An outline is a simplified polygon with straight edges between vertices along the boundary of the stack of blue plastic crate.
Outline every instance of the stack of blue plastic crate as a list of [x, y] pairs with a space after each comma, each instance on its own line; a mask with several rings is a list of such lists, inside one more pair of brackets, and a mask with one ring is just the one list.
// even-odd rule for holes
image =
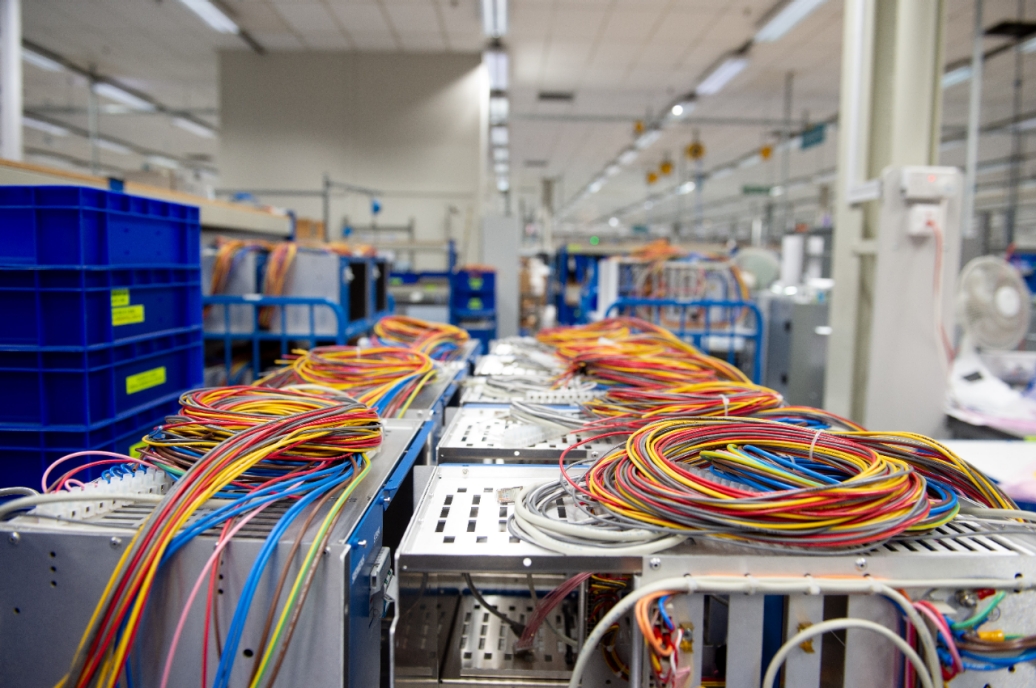
[[[203, 348], [200, 276], [200, 225], [197, 207], [88, 188], [0, 186], [0, 486], [37, 485], [46, 466], [64, 454], [89, 449], [127, 453], [153, 426], [178, 409], [178, 395], [202, 382]], [[92, 459], [68, 462], [68, 468]]]
[[496, 338], [496, 331], [495, 272], [488, 270], [481, 270], [468, 268], [458, 270], [451, 275], [450, 312], [451, 324], [465, 328], [472, 337], [481, 341], [483, 345], [483, 350], [488, 351], [489, 342]]

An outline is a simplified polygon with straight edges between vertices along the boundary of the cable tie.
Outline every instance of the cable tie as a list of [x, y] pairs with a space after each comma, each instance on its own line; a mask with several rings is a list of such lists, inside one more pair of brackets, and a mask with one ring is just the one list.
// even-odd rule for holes
[[808, 459], [811, 463], [813, 459], [814, 451], [815, 447], [820, 435], [823, 431], [823, 429], [817, 429], [815, 433], [814, 437], [810, 445]]

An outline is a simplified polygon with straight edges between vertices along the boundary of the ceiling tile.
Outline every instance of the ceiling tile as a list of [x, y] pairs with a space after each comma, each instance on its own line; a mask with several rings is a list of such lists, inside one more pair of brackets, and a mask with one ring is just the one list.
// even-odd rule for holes
[[296, 30], [302, 32], [327, 30], [329, 26], [333, 26], [333, 19], [323, 4], [316, 2], [291, 2], [283, 4], [276, 4], [274, 9]]

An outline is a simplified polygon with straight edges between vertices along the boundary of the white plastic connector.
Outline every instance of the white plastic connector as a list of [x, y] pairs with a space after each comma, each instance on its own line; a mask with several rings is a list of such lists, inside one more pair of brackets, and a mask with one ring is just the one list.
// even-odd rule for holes
[[569, 404], [587, 402], [596, 398], [602, 394], [602, 392], [576, 388], [569, 388], [564, 387], [556, 389], [537, 391], [528, 391], [525, 395], [525, 400], [531, 402], [546, 404]]
[[70, 488], [68, 492], [74, 494], [96, 494], [96, 501], [78, 501], [60, 502], [38, 505], [31, 514], [67, 519], [80, 520], [97, 517], [131, 503], [118, 498], [122, 496], [146, 494], [164, 495], [174, 482], [164, 471], [152, 468], [138, 467], [135, 472], [96, 479], [84, 485]]

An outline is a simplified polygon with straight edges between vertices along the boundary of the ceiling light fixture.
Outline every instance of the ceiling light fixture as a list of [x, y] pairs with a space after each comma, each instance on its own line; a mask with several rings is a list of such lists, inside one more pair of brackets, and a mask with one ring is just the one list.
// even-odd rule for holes
[[693, 97], [687, 97], [671, 106], [668, 114], [667, 119], [672, 120], [680, 119], [689, 115], [694, 111], [696, 104]]
[[755, 36], [755, 42], [772, 42], [778, 40], [827, 0], [790, 0], [774, 14], [772, 12], [769, 18]]
[[605, 168], [604, 172], [607, 177], [612, 177], [618, 174], [621, 170], [621, 168], [618, 164], [612, 163]]
[[493, 160], [497, 162], [505, 162], [509, 161], [509, 149], [505, 148], [494, 148], [492, 154]]
[[40, 69], [52, 72], [60, 72], [65, 70], [65, 67], [57, 61], [29, 49], [23, 47], [21, 53], [22, 60]]
[[499, 175], [505, 175], [509, 173], [509, 166], [507, 162], [499, 162], [494, 165], [494, 172]]
[[171, 169], [177, 169], [180, 165], [176, 160], [160, 155], [153, 155], [148, 157], [147, 158], [147, 162], [154, 165]]
[[69, 130], [63, 127], [47, 122], [27, 116], [23, 116], [22, 121], [23, 126], [38, 130], [50, 135], [62, 137], [69, 134]]
[[734, 173], [734, 168], [730, 166], [726, 166], [718, 169], [712, 172], [708, 177], [713, 180], [718, 180], [730, 176]]
[[191, 11], [200, 18], [215, 31], [226, 34], [239, 34], [241, 30], [237, 23], [232, 20], [224, 11], [210, 0], [179, 0], [181, 4]]
[[719, 92], [747, 66], [748, 62], [746, 57], [736, 55], [727, 58], [702, 81], [696, 89], [696, 93], [700, 95], [713, 95]]
[[677, 192], [682, 195], [687, 194], [695, 190], [696, 184], [692, 181], [688, 181], [678, 187]]
[[509, 142], [509, 133], [506, 126], [494, 126], [490, 128], [490, 141], [493, 146], [507, 146]]
[[755, 166], [762, 160], [761, 156], [757, 153], [745, 158], [738, 162], [736, 166], [740, 169], [743, 169]]
[[489, 38], [500, 38], [506, 35], [508, 27], [508, 4], [507, 0], [481, 0], [480, 4], [481, 8], [482, 22], [484, 34]]
[[96, 143], [97, 147], [115, 153], [122, 155], [128, 155], [134, 152], [130, 148], [122, 144], [103, 138], [97, 138]]
[[489, 50], [483, 53], [483, 62], [486, 67], [489, 79], [489, 86], [491, 91], [506, 91], [508, 87], [508, 79], [509, 61], [508, 54], [501, 50]]
[[156, 108], [154, 104], [149, 101], [118, 86], [107, 82], [98, 82], [93, 85], [93, 92], [98, 95], [120, 103], [141, 111], [154, 111]]
[[507, 96], [492, 96], [489, 101], [489, 118], [491, 124], [501, 124], [506, 123], [509, 115], [509, 102]]
[[630, 164], [635, 161], [639, 153], [635, 148], [628, 148], [620, 153], [617, 158], [618, 163], [625, 166]]
[[618, 227], [620, 223], [619, 219], [618, 218], [613, 216], [609, 219], [608, 224], [612, 227]]
[[971, 78], [972, 70], [970, 65], [965, 65], [944, 73], [941, 79], [941, 88], [946, 89], [967, 81]]
[[217, 135], [214, 130], [207, 126], [185, 118], [174, 118], [172, 122], [177, 127], [195, 135], [204, 138], [213, 139]]
[[662, 133], [660, 129], [652, 128], [654, 129], [649, 129], [639, 136], [634, 142], [634, 148], [638, 150], [643, 150], [649, 147], [660, 138]]
[[592, 194], [596, 194], [602, 189], [605, 182], [600, 178], [596, 178], [588, 187], [588, 191]]
[[502, 176], [497, 178], [497, 188], [499, 192], [504, 193], [510, 190], [510, 185], [509, 181], [507, 177]]

